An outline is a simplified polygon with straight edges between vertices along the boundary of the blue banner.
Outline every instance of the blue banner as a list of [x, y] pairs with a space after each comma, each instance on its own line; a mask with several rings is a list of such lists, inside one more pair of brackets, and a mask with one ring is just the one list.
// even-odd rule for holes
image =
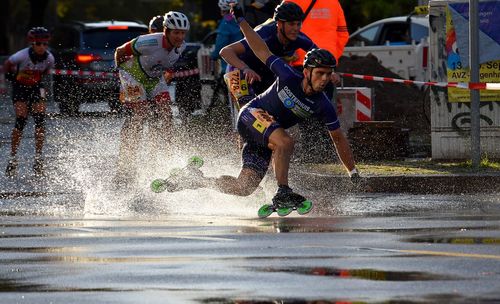
[[[483, 1], [478, 4], [479, 24], [479, 64], [495, 60], [500, 60], [500, 24], [499, 20], [500, 10], [500, 1]], [[454, 3], [449, 5], [450, 10], [453, 23], [456, 33], [456, 38], [458, 50], [463, 67], [468, 67], [469, 63], [469, 3]]]

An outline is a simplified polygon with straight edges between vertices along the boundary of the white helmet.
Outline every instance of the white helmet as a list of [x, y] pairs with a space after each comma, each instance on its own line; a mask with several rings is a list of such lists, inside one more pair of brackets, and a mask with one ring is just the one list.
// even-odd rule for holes
[[231, 7], [230, 4], [238, 5], [238, 1], [236, 0], [219, 0], [218, 5], [222, 11], [229, 11]]
[[182, 13], [174, 11], [170, 11], [165, 14], [163, 23], [164, 27], [173, 30], [189, 30], [190, 26], [189, 20], [188, 19], [186, 15]]

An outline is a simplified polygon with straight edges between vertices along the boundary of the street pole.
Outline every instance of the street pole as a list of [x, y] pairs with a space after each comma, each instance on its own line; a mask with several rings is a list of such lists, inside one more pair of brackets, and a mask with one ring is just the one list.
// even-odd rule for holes
[[[469, 5], [469, 56], [470, 76], [470, 80], [473, 84], [479, 82], [479, 48], [478, 39], [479, 35], [478, 0], [470, 0]], [[471, 153], [472, 167], [475, 169], [479, 169], [481, 155], [480, 136], [480, 97], [479, 90], [470, 90], [471, 108]]]

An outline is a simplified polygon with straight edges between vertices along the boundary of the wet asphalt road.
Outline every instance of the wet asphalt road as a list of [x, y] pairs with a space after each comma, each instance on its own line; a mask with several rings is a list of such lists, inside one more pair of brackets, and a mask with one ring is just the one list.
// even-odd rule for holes
[[[236, 198], [205, 189], [157, 194], [148, 191], [149, 181], [182, 162], [193, 153], [202, 154], [207, 163], [204, 172], [209, 175], [238, 172], [238, 156], [219, 145], [176, 147], [166, 162], [144, 153], [138, 183], [131, 189], [111, 189], [109, 180], [113, 176], [119, 139], [117, 135], [122, 118], [116, 116], [90, 115], [79, 118], [56, 118], [50, 120], [46, 151], [48, 178], [41, 180], [33, 178], [30, 171], [30, 135], [23, 146], [21, 176], [15, 180], [0, 179], [0, 303], [351, 303], [500, 303], [500, 199], [498, 194], [456, 196], [384, 194], [345, 195], [325, 193], [320, 189], [305, 193], [317, 203], [312, 213], [306, 216], [291, 215], [282, 219], [275, 215], [263, 220], [256, 219], [256, 211], [262, 202], [269, 200], [274, 189], [272, 177], [265, 178], [262, 192], [247, 198]], [[5, 143], [11, 126], [5, 120], [0, 126], [1, 153], [6, 156], [9, 150]], [[3, 157], [0, 165], [3, 169], [7, 161]]]

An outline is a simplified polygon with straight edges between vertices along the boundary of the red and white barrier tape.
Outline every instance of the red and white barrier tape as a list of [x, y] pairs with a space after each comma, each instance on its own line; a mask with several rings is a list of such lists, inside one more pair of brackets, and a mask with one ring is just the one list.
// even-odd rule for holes
[[[50, 73], [56, 75], [63, 75], [84, 76], [107, 77], [118, 76], [118, 72], [99, 72], [91, 71], [71, 70], [54, 69], [50, 71]], [[199, 69], [193, 69], [189, 70], [185, 70], [174, 72], [173, 73], [173, 77], [175, 78], [179, 78], [186, 77], [199, 74]]]
[[488, 90], [500, 90], [500, 83], [477, 83], [455, 82], [433, 82], [417, 81], [401, 79], [384, 77], [354, 74], [344, 73], [338, 73], [340, 76], [368, 80], [373, 81], [377, 81], [395, 83], [411, 84], [444, 87], [452, 87], [465, 89]]

